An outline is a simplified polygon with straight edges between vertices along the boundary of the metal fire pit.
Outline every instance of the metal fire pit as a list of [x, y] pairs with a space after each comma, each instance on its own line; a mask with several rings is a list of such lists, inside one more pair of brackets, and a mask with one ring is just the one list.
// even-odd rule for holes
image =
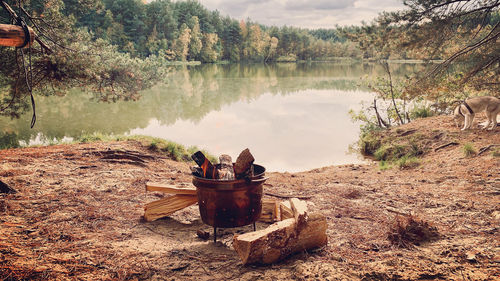
[[254, 172], [255, 176], [246, 179], [232, 180], [221, 180], [201, 178], [193, 174], [193, 184], [197, 189], [198, 204], [201, 217], [204, 223], [214, 227], [214, 241], [216, 241], [216, 227], [226, 228], [237, 227], [253, 224], [255, 229], [255, 222], [260, 218], [262, 207], [263, 184], [267, 179], [265, 176], [265, 167], [254, 164]]

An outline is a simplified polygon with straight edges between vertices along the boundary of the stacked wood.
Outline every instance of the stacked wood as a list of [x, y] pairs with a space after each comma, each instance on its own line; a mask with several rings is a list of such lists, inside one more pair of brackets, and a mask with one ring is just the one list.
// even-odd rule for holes
[[170, 215], [177, 211], [185, 208], [195, 204], [198, 202], [197, 196], [196, 189], [186, 188], [182, 188], [174, 186], [155, 183], [146, 183], [146, 191], [157, 191], [174, 195], [146, 204], [144, 208], [144, 217], [146, 221], [153, 221]]
[[241, 179], [251, 177], [254, 175], [253, 163], [255, 159], [248, 148], [241, 152], [234, 164], [232, 162], [231, 156], [224, 154], [219, 157], [219, 164], [213, 165], [201, 151], [198, 151], [191, 156], [193, 160], [197, 163], [200, 168], [194, 167], [192, 169], [193, 174], [200, 177], [209, 179], [230, 180]]
[[289, 201], [294, 216], [275, 223], [265, 229], [240, 235], [235, 236], [233, 240], [233, 246], [240, 257], [243, 264], [250, 264], [254, 263], [267, 264], [273, 263], [285, 258], [294, 253], [314, 248], [321, 247], [327, 244], [327, 238], [326, 234], [327, 224], [325, 216], [319, 213], [308, 213], [306, 202], [294, 198]]
[[[0, 24], [0, 45], [10, 47], [20, 47], [24, 45], [25, 39], [25, 33], [22, 27], [18, 25], [14, 25]], [[35, 38], [36, 34], [29, 26], [28, 28], [30, 35], [30, 40], [25, 47], [30, 46]]]

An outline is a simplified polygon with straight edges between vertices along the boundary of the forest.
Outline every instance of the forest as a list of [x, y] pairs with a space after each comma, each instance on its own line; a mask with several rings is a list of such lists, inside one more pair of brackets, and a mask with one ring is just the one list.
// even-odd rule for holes
[[161, 56], [168, 60], [212, 62], [223, 61], [254, 61], [258, 62], [307, 60], [329, 57], [359, 57], [361, 53], [354, 43], [348, 42], [341, 28], [313, 30], [291, 27], [272, 27], [264, 26], [249, 19], [240, 21], [222, 15], [217, 11], [209, 11], [196, 1], [180, 1], [160, 0], [146, 4], [137, 0], [99, 0], [89, 5], [75, 0], [65, 0], [63, 14], [76, 18], [75, 26], [87, 29], [95, 39], [102, 38], [117, 46], [120, 51], [129, 53], [133, 56], [146, 57], [152, 55]]
[[[409, 9], [391, 13], [382, 13], [373, 22], [359, 26], [336, 26], [330, 29], [309, 29], [287, 26], [264, 26], [250, 19], [238, 20], [207, 9], [196, 0], [179, 1], [159, 0], [149, 2], [137, 0], [21, 0], [1, 1], [15, 8], [36, 31], [48, 48], [30, 48], [31, 82], [25, 85], [26, 71], [21, 68], [25, 52], [6, 47], [0, 47], [0, 61], [4, 67], [0, 71], [0, 114], [15, 117], [29, 108], [26, 98], [29, 88], [44, 95], [62, 95], [72, 87], [84, 87], [95, 93], [98, 99], [105, 101], [134, 100], [139, 97], [138, 92], [155, 84], [170, 70], [169, 65], [188, 62], [214, 63], [227, 62], [294, 62], [300, 60], [329, 60], [343, 58], [371, 61], [393, 59], [441, 60], [445, 61], [426, 74], [426, 81], [408, 79], [407, 94], [413, 97], [425, 95], [430, 99], [445, 95], [454, 98], [468, 85], [479, 90], [495, 91], [498, 87], [498, 45], [500, 14], [498, 1], [439, 1], [413, 0], [404, 2]], [[0, 22], [6, 24], [15, 21], [5, 9], [0, 9]], [[460, 61], [464, 66], [459, 71], [451, 70], [450, 65]]]

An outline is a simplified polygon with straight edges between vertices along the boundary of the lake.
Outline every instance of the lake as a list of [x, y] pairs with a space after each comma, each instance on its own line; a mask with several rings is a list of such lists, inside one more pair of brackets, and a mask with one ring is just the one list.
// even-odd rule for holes
[[[349, 109], [361, 109], [361, 102], [371, 103], [374, 94], [369, 90], [360, 86], [363, 78], [373, 78], [384, 75], [382, 67], [376, 64], [362, 63], [318, 63], [202, 65], [178, 67], [169, 74], [167, 81], [143, 92], [140, 101], [108, 103], [99, 102], [90, 94], [72, 90], [63, 97], [46, 97], [36, 96], [37, 108], [37, 123], [33, 129], [29, 128], [31, 111], [15, 120], [0, 116], [0, 145], [15, 142], [26, 144], [45, 144], [55, 140], [71, 140], [85, 134], [97, 132], [105, 134], [130, 135], [138, 134], [164, 138], [188, 146], [194, 145], [215, 155], [228, 154], [235, 159], [243, 149], [249, 148], [256, 159], [256, 163], [263, 165], [268, 171], [297, 172], [332, 165], [363, 162], [362, 158], [354, 153], [349, 153], [349, 146], [356, 142], [359, 134], [359, 125], [350, 120]], [[420, 66], [413, 64], [396, 64], [391, 66], [394, 77], [414, 72]]]

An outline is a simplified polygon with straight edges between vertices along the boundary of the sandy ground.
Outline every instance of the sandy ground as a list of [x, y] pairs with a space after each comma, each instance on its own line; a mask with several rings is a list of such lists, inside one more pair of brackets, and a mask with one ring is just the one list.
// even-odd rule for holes
[[[429, 150], [417, 168], [380, 170], [377, 164], [332, 166], [299, 173], [265, 173], [269, 177], [264, 192], [293, 196], [307, 196], [314, 205], [314, 209], [323, 213], [328, 221], [328, 245], [323, 248], [297, 254], [279, 263], [267, 266], [243, 266], [232, 246], [233, 234], [252, 231], [252, 226], [230, 229], [218, 229], [218, 243], [196, 237], [197, 229], [212, 232], [212, 228], [202, 223], [196, 206], [191, 206], [169, 217], [152, 222], [142, 220], [144, 204], [158, 199], [164, 195], [145, 191], [145, 182], [150, 181], [191, 186], [189, 163], [176, 162], [148, 149], [138, 142], [111, 142], [0, 150], [0, 180], [16, 189], [18, 194], [0, 194], [0, 280], [500, 280], [500, 157], [492, 155], [491, 149], [473, 157], [464, 157], [463, 144], [470, 143], [478, 150], [493, 144], [500, 144], [500, 127], [492, 132], [475, 129], [464, 133], [455, 128], [449, 116], [423, 119], [390, 131], [386, 134], [423, 134]], [[396, 246], [387, 237], [397, 220], [408, 215], [435, 227], [440, 237], [406, 248]], [[451, 142], [459, 143], [435, 151], [438, 147]], [[115, 156], [133, 154], [141, 159]], [[266, 228], [268, 224], [258, 222], [257, 229]]]

